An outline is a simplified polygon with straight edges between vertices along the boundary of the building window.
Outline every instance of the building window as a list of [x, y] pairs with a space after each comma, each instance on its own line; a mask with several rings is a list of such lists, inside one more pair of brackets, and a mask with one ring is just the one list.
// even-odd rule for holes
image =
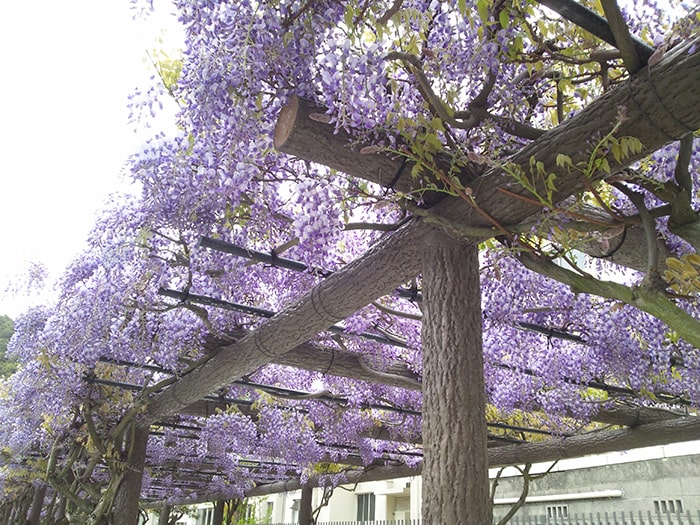
[[683, 512], [683, 506], [681, 500], [677, 499], [673, 500], [656, 500], [653, 502], [654, 506], [654, 511], [657, 513], [679, 513]]
[[206, 508], [200, 509], [199, 515], [197, 521], [197, 525], [211, 525], [213, 520], [214, 509], [210, 507]]
[[357, 521], [361, 522], [368, 521], [373, 521], [375, 518], [375, 494], [359, 494], [357, 497]]
[[546, 514], [547, 518], [568, 518], [568, 505], [552, 505], [546, 507]]

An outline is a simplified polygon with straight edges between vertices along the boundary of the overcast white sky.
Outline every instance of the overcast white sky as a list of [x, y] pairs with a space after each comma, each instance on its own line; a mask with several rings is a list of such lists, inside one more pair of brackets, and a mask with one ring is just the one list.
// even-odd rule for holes
[[43, 262], [55, 279], [75, 255], [80, 252], [97, 211], [110, 193], [125, 188], [126, 184], [120, 173], [127, 156], [138, 148], [138, 141], [127, 122], [127, 97], [138, 85], [145, 86], [151, 73], [146, 52], [153, 49], [167, 22], [162, 19], [135, 22], [129, 0], [73, 0], [66, 2], [41, 0], [30, 2], [5, 2], [0, 20], [0, 103], [2, 107], [0, 125], [0, 313], [15, 317], [32, 302], [25, 297], [9, 296], [4, 290], [21, 281], [29, 262]]

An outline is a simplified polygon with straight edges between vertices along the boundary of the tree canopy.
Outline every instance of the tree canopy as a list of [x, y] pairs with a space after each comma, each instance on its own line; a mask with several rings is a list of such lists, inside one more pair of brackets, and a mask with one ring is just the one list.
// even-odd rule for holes
[[12, 374], [16, 369], [16, 363], [7, 357], [7, 346], [13, 333], [13, 320], [6, 315], [2, 315], [0, 318], [0, 376], [6, 377]]
[[[438, 401], [424, 397], [425, 346], [458, 345], [447, 337], [474, 307], [483, 337], [484, 457], [493, 466], [684, 439], [697, 434], [695, 412], [700, 402], [699, 229], [700, 11], [642, 1], [622, 11], [614, 0], [580, 4], [569, 0], [387, 1], [242, 1], [227, 3], [178, 0], [173, 3], [187, 32], [181, 59], [160, 61], [160, 84], [131, 104], [144, 125], [164, 96], [178, 102], [177, 133], [156, 135], [130, 158], [130, 174], [143, 190], [137, 197], [113, 197], [95, 225], [84, 252], [65, 270], [56, 304], [31, 310], [16, 320], [9, 349], [21, 365], [4, 383], [0, 416], [3, 450], [0, 478], [7, 513], [26, 514], [36, 484], [47, 483], [53, 496], [45, 520], [64, 515], [76, 523], [109, 523], [131, 488], [144, 503], [159, 504], [244, 496], [279, 489], [278, 480], [308, 485], [419, 472], [424, 454], [422, 421]], [[478, 300], [453, 300], [449, 333], [438, 330], [432, 306], [452, 291], [440, 288], [440, 250], [472, 253]], [[601, 425], [620, 427], [599, 441]], [[458, 406], [451, 405], [453, 419], [463, 418]]]

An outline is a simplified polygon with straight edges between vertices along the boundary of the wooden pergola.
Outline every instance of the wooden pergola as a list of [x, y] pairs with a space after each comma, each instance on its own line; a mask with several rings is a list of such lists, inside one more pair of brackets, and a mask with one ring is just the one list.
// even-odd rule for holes
[[[537, 462], [700, 438], [700, 418], [690, 414], [639, 406], [619, 406], [598, 412], [596, 420], [619, 428], [594, 433], [511, 444], [490, 436], [486, 429], [477, 242], [499, 234], [494, 225], [516, 225], [541, 211], [524, 198], [527, 192], [499, 169], [475, 165], [462, 169], [458, 175], [474, 200], [471, 206], [463, 198], [424, 193], [425, 209], [347, 266], [325, 278], [294, 305], [273, 315], [256, 330], [242, 334], [235, 343], [224, 345], [211, 359], [154, 397], [148, 405], [146, 423], [177, 424], [178, 415], [206, 416], [237, 401], [217, 399], [210, 394], [267, 364], [274, 363], [424, 392], [423, 433], [411, 440], [424, 455], [419, 468], [388, 464], [364, 468], [348, 459], [347, 482], [395, 478], [423, 473], [424, 487], [436, 509], [442, 509], [437, 521], [451, 523], [470, 501], [482, 501], [489, 488], [483, 482], [488, 467]], [[700, 52], [688, 53], [700, 37], [670, 50], [659, 63], [645, 67], [576, 115], [521, 149], [510, 160], [525, 169], [533, 156], [558, 177], [555, 201], [560, 202], [583, 188], [578, 177], [556, 165], [557, 154], [568, 155], [574, 163], [588, 158], [581, 145], [611, 130], [618, 122], [619, 107], [625, 108], [626, 116], [616, 134], [639, 138], [645, 150], [618, 163], [610, 154], [609, 163], [616, 172], [700, 127]], [[382, 375], [369, 370], [358, 354], [329, 349], [309, 341], [379, 297], [390, 294], [418, 275], [422, 274], [424, 375], [421, 383], [412, 372], [398, 364]], [[363, 154], [362, 145], [317, 117], [326, 111], [302, 99], [293, 99], [280, 115], [275, 134], [275, 144], [280, 151], [408, 194], [421, 181], [408, 175], [412, 170], [402, 160], [381, 154]], [[188, 458], [174, 458], [170, 464], [150, 467], [181, 469], [183, 486], [196, 486], [215, 474], [198, 467], [187, 472]], [[639, 267], [638, 246], [628, 239], [643, 236], [640, 228], [630, 227], [614, 261], [632, 267]], [[261, 484], [247, 493], [252, 496], [315, 486], [317, 479], [303, 484], [292, 476], [286, 480]], [[136, 463], [131, 491], [139, 491], [143, 463]], [[224, 496], [209, 492], [180, 502], [213, 501]], [[143, 425], [141, 445], [145, 451], [149, 425]], [[203, 248], [229, 249], [205, 240]], [[437, 167], [450, 165], [450, 158], [439, 158]], [[227, 307], [221, 303], [209, 298], [211, 307]], [[206, 302], [207, 298], [189, 296], [186, 300]], [[164, 292], [178, 299], [174, 290]]]
[[[422, 202], [409, 219], [358, 258], [334, 273], [319, 271], [323, 279], [298, 301], [278, 313], [175, 290], [161, 290], [162, 295], [180, 302], [227, 309], [268, 319], [255, 330], [237, 333], [234, 342], [214, 344], [209, 359], [183, 376], [172, 375], [173, 383], [149, 399], [130, 443], [131, 455], [114, 503], [116, 521], [136, 524], [139, 500], [146, 507], [228, 499], [228, 494], [204, 490], [215, 477], [224, 475], [214, 460], [174, 455], [163, 462], [146, 456], [148, 441], [169, 429], [184, 439], [197, 440], [202, 427], [196, 422], [232, 407], [254, 420], [256, 410], [248, 400], [223, 397], [219, 392], [231, 385], [295, 397], [306, 393], [253, 383], [246, 377], [265, 365], [276, 364], [423, 393], [422, 413], [408, 407], [366, 407], [381, 410], [397, 410], [422, 419], [421, 435], [404, 435], [378, 425], [367, 437], [396, 444], [386, 456], [367, 466], [349, 443], [326, 443], [344, 450], [342, 465], [347, 483], [423, 475], [423, 499], [432, 502], [423, 523], [459, 523], [468, 512], [470, 523], [488, 523], [491, 510], [481, 504], [489, 499], [487, 468], [560, 459], [700, 438], [700, 417], [670, 398], [662, 408], [643, 404], [612, 404], [598, 411], [593, 421], [613, 427], [583, 434], [551, 434], [542, 428], [486, 419], [478, 243], [517, 226], [541, 212], [526, 190], [500, 168], [477, 163], [457, 169], [463, 196], [451, 197], [442, 192], [423, 191], [424, 181], [455, 166], [448, 154], [436, 155], [435, 164], [413, 178], [413, 163], [359, 145], [352, 136], [327, 123], [326, 109], [294, 97], [279, 115], [273, 143], [283, 153], [330, 168], [404, 194], [421, 189]], [[700, 35], [669, 49], [662, 58], [651, 54], [655, 51], [629, 35], [615, 15], [614, 2], [602, 1], [609, 19], [600, 18], [571, 0], [539, 0], [574, 23], [619, 49], [631, 77], [555, 128], [543, 133], [507, 160], [526, 171], [533, 157], [558, 178], [553, 202], [562, 202], [584, 188], [580, 175], [558, 164], [558, 157], [565, 154], [574, 165], [590, 158], [587, 146], [615, 128], [617, 136], [635, 136], [645, 148], [621, 160], [610, 153], [605, 157], [613, 172], [619, 172], [661, 148], [700, 129]], [[362, 355], [314, 341], [318, 334], [332, 332], [345, 337], [369, 337], [382, 344], [395, 345], [401, 341], [375, 334], [347, 335], [336, 324], [382, 296], [399, 293], [421, 302], [423, 369], [422, 378], [397, 361], [379, 373], [365, 362]], [[301, 482], [297, 464], [275, 464], [278, 473], [245, 493], [249, 497], [301, 489], [305, 508], [310, 504], [310, 488], [325, 483], [321, 477]], [[646, 268], [642, 249], [646, 236], [643, 226], [630, 226], [609, 243], [615, 246], [614, 262], [637, 270]], [[212, 249], [262, 262], [266, 255], [211, 239], [202, 239], [199, 249]], [[151, 471], [154, 490], [179, 488], [191, 496], [163, 499], [158, 492], [141, 496], [144, 469]], [[273, 458], [241, 458], [237, 467], [256, 474], [277, 461]], [[268, 263], [294, 271], [309, 271], [300, 263], [276, 257]], [[96, 384], [141, 392], [142, 386], [91, 378]], [[319, 400], [345, 409], [346, 399], [337, 394]], [[700, 335], [692, 330], [678, 335], [698, 348]], [[38, 519], [43, 494], [37, 489], [32, 515]], [[421, 291], [401, 288], [420, 274]], [[621, 387], [598, 383], [579, 385], [612, 391]], [[582, 248], [595, 256], [606, 255], [599, 245]], [[642, 299], [629, 295], [624, 301], [644, 307]], [[145, 366], [122, 361], [110, 363], [134, 369]], [[549, 337], [575, 338], [573, 334], [550, 332]], [[540, 330], [534, 324], [522, 328]], [[173, 374], [160, 368], [158, 374]]]

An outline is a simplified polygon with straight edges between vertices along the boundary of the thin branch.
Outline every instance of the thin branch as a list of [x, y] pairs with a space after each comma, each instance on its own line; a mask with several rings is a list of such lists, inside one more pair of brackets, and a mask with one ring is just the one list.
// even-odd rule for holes
[[344, 225], [344, 230], [348, 231], [353, 230], [365, 230], [388, 231], [395, 231], [399, 227], [402, 223], [396, 224], [376, 223], [370, 222], [351, 222]]
[[597, 279], [592, 276], [584, 276], [560, 266], [549, 260], [538, 257], [529, 250], [518, 257], [522, 264], [531, 270], [570, 286], [575, 293], [587, 293], [619, 301], [634, 306], [664, 322], [690, 344], [700, 348], [700, 321], [678, 306], [661, 291], [655, 288], [642, 286], [630, 287], [617, 283]]
[[561, 213], [570, 217], [576, 219], [606, 228], [610, 228], [610, 223], [598, 220], [591, 217], [568, 210], [556, 207], [551, 205], [526, 196], [524, 196], [501, 187], [495, 188], [500, 192], [512, 197], [542, 208], [545, 208], [554, 212]]
[[463, 122], [458, 121], [453, 117], [445, 103], [442, 100], [434, 91], [423, 69], [422, 64], [419, 58], [412, 54], [404, 52], [395, 51], [388, 53], [385, 57], [386, 60], [397, 60], [401, 61], [417, 80], [419, 90], [428, 103], [433, 113], [443, 121], [453, 127], [463, 129], [470, 129], [474, 127], [479, 123], [478, 119], [472, 118]]
[[645, 280], [649, 285], [656, 286], [663, 285], [660, 279], [658, 248], [655, 222], [644, 202], [644, 195], [633, 190], [621, 183], [614, 183], [613, 186], [626, 195], [638, 210], [644, 230], [647, 247], [647, 270]]
[[491, 488], [490, 499], [492, 503], [492, 506], [495, 496], [496, 490], [504, 472], [507, 467], [501, 467], [498, 471], [495, 478], [494, 479]]
[[679, 151], [676, 165], [674, 173], [674, 177], [677, 184], [681, 191], [686, 191], [690, 196], [692, 193], [693, 185], [692, 178], [689, 171], [689, 165], [692, 157], [694, 137], [692, 133], [689, 133], [680, 140]]
[[454, 118], [461, 119], [475, 118], [479, 122], [489, 119], [499, 125], [503, 130], [512, 135], [526, 139], [535, 140], [542, 136], [546, 131], [519, 121], [493, 114], [482, 107], [474, 107], [467, 111], [454, 112]]
[[516, 466], [515, 468], [519, 470], [523, 478], [523, 485], [519, 499], [511, 508], [505, 516], [499, 521], [497, 525], [505, 525], [525, 503], [527, 497], [529, 493], [530, 481], [529, 471], [532, 465], [528, 464], [522, 469]]
[[[596, 36], [614, 47], [617, 43], [615, 37], [607, 21], [594, 12], [579, 3], [575, 0], [537, 0], [540, 4], [545, 5], [558, 13], [563, 17]], [[651, 56], [654, 50], [645, 43], [631, 36], [634, 47], [644, 62]]]
[[490, 69], [486, 80], [483, 85], [481, 90], [473, 100], [469, 104], [469, 109], [478, 108], [484, 108], [488, 107], [488, 97], [492, 91], [496, 84], [497, 76], [496, 72]]
[[600, 0], [611, 31], [613, 35], [618, 48], [621, 52], [624, 64], [629, 73], [634, 74], [644, 66], [635, 48], [634, 42], [631, 36], [629, 29], [616, 0]]
[[391, 17], [399, 11], [403, 3], [403, 0], [394, 0], [393, 4], [381, 17], [377, 19], [377, 24], [384, 25], [391, 19]]
[[422, 321], [423, 317], [422, 314], [416, 314], [402, 311], [391, 308], [386, 306], [376, 301], [371, 304], [384, 313], [394, 316], [418, 321]]

